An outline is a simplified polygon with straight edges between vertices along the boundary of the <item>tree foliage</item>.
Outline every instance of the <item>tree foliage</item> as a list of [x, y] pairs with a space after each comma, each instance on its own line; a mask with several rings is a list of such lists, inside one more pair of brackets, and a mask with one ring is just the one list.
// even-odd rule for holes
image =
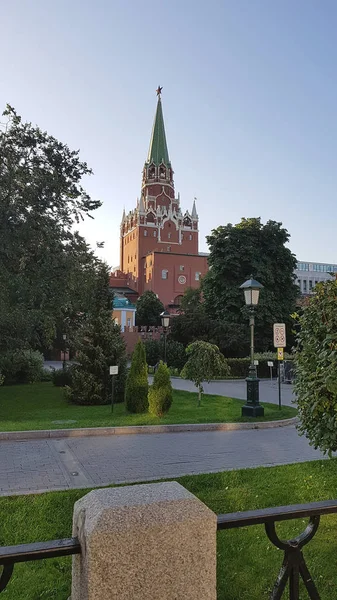
[[160, 325], [160, 314], [164, 311], [164, 307], [162, 303], [153, 291], [145, 291], [138, 299], [136, 305], [136, 321], [137, 325], [144, 326], [156, 326]]
[[304, 308], [302, 315], [299, 319], [300, 327], [297, 340], [297, 349], [295, 357], [296, 367], [296, 382], [295, 386], [300, 420], [299, 431], [306, 435], [312, 445], [325, 453], [330, 453], [337, 450], [337, 281], [329, 281], [315, 286], [315, 294]]
[[169, 368], [161, 361], [154, 376], [153, 383], [149, 391], [149, 412], [155, 416], [161, 417], [164, 414], [168, 412], [171, 406], [173, 399], [172, 384], [171, 384]]
[[120, 402], [124, 400], [124, 393], [127, 365], [126, 347], [119, 326], [115, 324], [112, 318], [111, 297], [109, 291], [109, 274], [107, 266], [103, 264], [97, 268], [96, 281], [92, 310], [79, 331], [76, 344], [78, 351], [75, 364], [71, 369], [71, 384], [67, 389], [67, 397], [72, 403], [85, 405], [94, 404], [108, 404], [111, 400], [111, 377], [109, 373], [109, 366], [118, 365], [119, 369], [115, 385], [115, 401]]
[[79, 160], [79, 151], [73, 151], [50, 135], [29, 123], [24, 123], [12, 107], [8, 106], [4, 113], [7, 123], [0, 126], [0, 330], [0, 348], [26, 348], [30, 346], [43, 350], [51, 345], [58, 336], [60, 340], [66, 323], [70, 333], [77, 328], [78, 314], [86, 310], [92, 299], [93, 272], [97, 261], [85, 241], [73, 227], [101, 205], [100, 201], [92, 200], [81, 185], [81, 179], [92, 173], [86, 163]]
[[[168, 338], [166, 345], [166, 361], [168, 366], [181, 370], [187, 360], [183, 344], [172, 339]], [[146, 359], [148, 364], [152, 366], [156, 365], [160, 360], [164, 360], [164, 342], [157, 340], [148, 340], [144, 343], [146, 354]]]
[[210, 269], [203, 281], [203, 291], [206, 313], [217, 320], [247, 327], [247, 316], [242, 291], [239, 286], [252, 275], [264, 285], [256, 315], [256, 350], [264, 351], [270, 348], [272, 341], [272, 325], [276, 322], [285, 322], [288, 326], [289, 339], [290, 339], [291, 321], [290, 315], [294, 312], [298, 289], [294, 281], [294, 271], [296, 267], [296, 258], [286, 246], [290, 236], [280, 223], [269, 221], [263, 225], [260, 218], [241, 219], [238, 225], [230, 224], [216, 228], [207, 239], [210, 249], [209, 263]]
[[144, 345], [140, 339], [136, 345], [132, 357], [131, 366], [127, 378], [125, 396], [126, 407], [129, 412], [134, 413], [140, 413], [148, 411], [148, 370]]
[[180, 314], [172, 319], [171, 324], [171, 338], [187, 346], [194, 341], [201, 340], [217, 345], [221, 351], [226, 356], [241, 356], [246, 354], [248, 343], [248, 330], [246, 324], [235, 323], [225, 320], [215, 320], [214, 315], [206, 313], [206, 307], [202, 297], [202, 289], [188, 288], [185, 292], [182, 299], [180, 310]]
[[181, 376], [192, 381], [198, 389], [198, 407], [201, 403], [201, 395], [203, 391], [203, 382], [205, 381], [209, 382], [213, 377], [227, 376], [230, 371], [226, 360], [217, 346], [204, 341], [196, 341], [187, 347], [186, 352], [188, 359], [182, 371]]

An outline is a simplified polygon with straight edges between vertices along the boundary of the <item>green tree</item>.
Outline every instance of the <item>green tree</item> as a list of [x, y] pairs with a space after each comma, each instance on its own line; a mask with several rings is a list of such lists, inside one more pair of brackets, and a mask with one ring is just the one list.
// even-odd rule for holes
[[71, 368], [71, 384], [67, 388], [67, 397], [72, 403], [85, 405], [94, 404], [108, 404], [111, 400], [111, 377], [109, 373], [109, 366], [118, 365], [119, 371], [115, 385], [115, 402], [124, 401], [124, 393], [127, 365], [126, 347], [119, 326], [115, 324], [112, 318], [111, 297], [109, 291], [109, 272], [107, 266], [103, 264], [97, 268], [96, 279], [96, 284], [92, 309], [79, 331], [76, 346], [77, 350], [76, 365]]
[[68, 147], [30, 123], [24, 123], [12, 107], [8, 106], [3, 115], [9, 120], [0, 127], [0, 323], [2, 348], [26, 348], [30, 346], [41, 350], [50, 346], [56, 337], [58, 328], [62, 331], [66, 317], [73, 324], [76, 315], [87, 308], [86, 302], [91, 300], [90, 287], [94, 268], [97, 261], [85, 241], [73, 228], [74, 222], [78, 223], [100, 206], [100, 201], [92, 200], [81, 185], [81, 179], [92, 173], [86, 163], [80, 161], [78, 151], [71, 151]]
[[294, 281], [294, 271], [296, 267], [296, 258], [286, 246], [290, 236], [280, 223], [269, 221], [263, 226], [259, 217], [249, 219], [242, 219], [240, 223], [234, 226], [230, 224], [216, 228], [207, 239], [210, 249], [209, 263], [210, 269], [203, 281], [203, 293], [205, 300], [205, 307], [208, 315], [217, 320], [247, 326], [247, 316], [242, 291], [238, 288], [251, 274], [264, 285], [256, 315], [256, 346], [259, 351], [269, 350], [272, 342], [272, 326], [274, 322], [285, 322], [288, 327], [289, 340], [291, 331], [291, 314], [294, 312], [298, 289]]
[[297, 338], [297, 348], [295, 356], [296, 372], [296, 379], [295, 388], [300, 421], [299, 431], [309, 439], [310, 444], [328, 454], [337, 450], [337, 281], [330, 281], [315, 286], [315, 294], [304, 308], [299, 320], [300, 329]]
[[169, 368], [161, 361], [154, 376], [153, 383], [149, 391], [149, 412], [153, 415], [159, 417], [168, 412], [171, 406], [173, 399], [172, 384], [171, 384]]
[[139, 340], [136, 345], [132, 357], [131, 366], [127, 378], [125, 396], [126, 407], [129, 412], [134, 413], [142, 413], [148, 411], [148, 369], [146, 361], [145, 347], [141, 340]]
[[136, 321], [137, 325], [144, 326], [156, 326], [160, 325], [160, 314], [164, 311], [164, 307], [162, 303], [158, 298], [154, 292], [150, 291], [145, 291], [138, 299], [136, 305]]
[[196, 341], [187, 347], [186, 352], [188, 359], [182, 371], [181, 376], [192, 381], [198, 389], [198, 406], [201, 406], [201, 397], [203, 390], [203, 381], [209, 382], [212, 378], [229, 375], [230, 370], [226, 360], [219, 350], [218, 346], [202, 341]]
[[195, 341], [202, 340], [212, 343], [218, 346], [222, 353], [226, 356], [246, 356], [249, 342], [249, 337], [247, 325], [224, 320], [216, 320], [212, 314], [208, 315], [202, 297], [202, 289], [188, 288], [185, 292], [181, 303], [180, 314], [172, 319], [171, 324], [171, 333], [170, 338], [179, 342], [186, 346]]

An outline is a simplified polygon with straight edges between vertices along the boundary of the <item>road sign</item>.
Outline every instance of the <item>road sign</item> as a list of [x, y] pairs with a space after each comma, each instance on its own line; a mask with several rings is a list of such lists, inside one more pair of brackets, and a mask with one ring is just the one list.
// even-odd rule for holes
[[110, 366], [110, 375], [117, 375], [118, 373], [118, 366]]
[[259, 365], [259, 361], [258, 360], [254, 360], [254, 366], [258, 366]]
[[284, 349], [280, 347], [277, 350], [277, 355], [278, 361], [283, 361], [284, 359]]
[[272, 368], [274, 365], [275, 364], [271, 361], [268, 361], [267, 363], [268, 367]]
[[286, 328], [284, 323], [277, 323], [273, 325], [274, 341], [274, 347], [277, 348], [285, 348], [286, 346]]

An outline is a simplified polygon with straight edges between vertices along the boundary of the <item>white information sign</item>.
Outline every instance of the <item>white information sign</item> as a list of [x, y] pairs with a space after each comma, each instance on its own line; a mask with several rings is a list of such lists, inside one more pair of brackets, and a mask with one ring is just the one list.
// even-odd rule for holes
[[258, 360], [254, 360], [254, 366], [258, 366], [259, 365], [259, 361]]
[[118, 366], [110, 366], [110, 375], [117, 375], [118, 373]]
[[286, 346], [286, 328], [284, 323], [277, 323], [273, 325], [274, 341], [274, 347], [277, 348], [285, 348]]
[[275, 365], [274, 364], [272, 361], [268, 361], [267, 363], [268, 367], [272, 367], [271, 368]]

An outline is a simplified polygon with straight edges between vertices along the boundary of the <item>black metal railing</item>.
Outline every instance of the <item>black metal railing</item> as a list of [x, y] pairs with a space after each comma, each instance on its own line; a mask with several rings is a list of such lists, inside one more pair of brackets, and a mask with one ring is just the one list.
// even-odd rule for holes
[[[301, 578], [311, 600], [320, 600], [320, 596], [303, 556], [302, 548], [313, 538], [319, 526], [320, 516], [329, 514], [337, 513], [337, 500], [331, 500], [313, 503], [293, 505], [243, 512], [223, 514], [218, 516], [218, 530], [231, 529], [255, 525], [264, 524], [267, 536], [276, 547], [284, 551], [283, 563], [270, 595], [270, 600], [280, 600], [285, 590], [287, 583], [289, 583], [289, 600], [299, 600], [299, 583]], [[290, 520], [298, 518], [308, 518], [309, 522], [305, 530], [295, 538], [287, 540], [280, 539], [276, 533], [275, 522]]]
[[0, 593], [5, 590], [11, 578], [16, 563], [32, 561], [78, 554], [81, 552], [80, 544], [77, 538], [65, 539], [18, 545], [14, 546], [0, 547], [0, 568], [2, 567], [0, 574]]
[[[283, 563], [270, 596], [270, 600], [280, 600], [285, 590], [287, 583], [289, 583], [289, 600], [299, 600], [299, 583], [301, 577], [311, 600], [320, 600], [320, 596], [303, 556], [302, 549], [314, 536], [318, 528], [321, 516], [337, 512], [337, 500], [319, 502], [278, 507], [251, 511], [223, 514], [217, 516], [217, 530], [223, 530], [263, 524], [269, 539], [276, 547], [284, 551]], [[0, 566], [2, 570], [0, 574], [0, 593], [5, 589], [10, 580], [16, 563], [80, 554], [81, 550], [78, 538], [71, 538], [46, 542], [4, 547], [0, 547]], [[287, 540], [283, 540], [278, 537], [275, 526], [276, 522], [298, 519], [308, 518], [309, 522], [305, 530], [295, 538]]]

